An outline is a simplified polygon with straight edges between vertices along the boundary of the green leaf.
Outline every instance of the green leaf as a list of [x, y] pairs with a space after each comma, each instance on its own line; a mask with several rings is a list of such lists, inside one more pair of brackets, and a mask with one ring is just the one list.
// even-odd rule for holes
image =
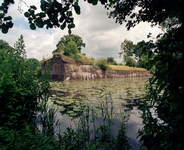
[[3, 18], [4, 17], [4, 13], [0, 13], [0, 18]]
[[66, 22], [65, 22], [59, 27], [63, 30], [66, 26]]
[[13, 25], [12, 21], [10, 21], [6, 23], [9, 28], [12, 28], [13, 26]]
[[8, 17], [4, 17], [4, 21], [11, 20], [12, 20], [12, 17], [10, 16], [6, 16]]
[[30, 18], [30, 15], [27, 11], [26, 13], [25, 11], [24, 16], [28, 18], [29, 16]]
[[60, 24], [61, 23], [64, 21], [65, 17], [63, 16], [61, 16], [59, 20]]
[[68, 34], [71, 34], [72, 32], [69, 28], [68, 30]]
[[31, 25], [30, 23], [30, 28], [33, 30], [37, 29], [36, 28], [36, 26], [32, 23]]
[[29, 7], [33, 9], [36, 10], [37, 9], [36, 6], [32, 5], [32, 6]]
[[41, 4], [40, 8], [41, 8], [42, 11], [45, 11], [46, 9], [46, 5], [45, 4]]
[[93, 1], [94, 0], [86, 0], [89, 1], [87, 2], [91, 4]]
[[67, 14], [68, 16], [72, 16], [72, 12], [71, 11], [67, 11]]
[[76, 5], [74, 5], [74, 9], [77, 15], [78, 14], [79, 16], [80, 12], [80, 6]]
[[42, 28], [44, 25], [44, 23], [40, 18], [36, 20], [36, 26], [39, 26], [37, 27]]
[[40, 18], [46, 17], [45, 13], [42, 12], [39, 14]]
[[98, 3], [98, 0], [93, 0], [92, 4], [95, 5], [99, 4]]
[[7, 33], [9, 28], [7, 27], [8, 26], [3, 23], [2, 26], [2, 33], [6, 34]]
[[70, 29], [75, 27], [75, 24], [71, 23], [73, 24], [68, 24], [68, 28]]
[[6, 29], [2, 29], [2, 33], [5, 34], [9, 31]]

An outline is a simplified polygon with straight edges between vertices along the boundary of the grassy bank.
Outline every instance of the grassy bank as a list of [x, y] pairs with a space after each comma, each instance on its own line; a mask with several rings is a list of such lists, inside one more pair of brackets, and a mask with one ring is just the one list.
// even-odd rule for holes
[[132, 67], [121, 65], [109, 65], [109, 67], [113, 70], [126, 70], [131, 71], [129, 70], [134, 71], [147, 71], [147, 69], [143, 68]]
[[[78, 61], [83, 63], [92, 64], [93, 64], [94, 67], [98, 69], [109, 70], [121, 70], [136, 71], [147, 71], [147, 69], [143, 68], [131, 67], [123, 65], [111, 65], [107, 63], [106, 59], [103, 59], [95, 60], [86, 56], [87, 55], [77, 54], [81, 57], [77, 60], [76, 61], [73, 57], [69, 56], [66, 56], [62, 54], [62, 57], [65, 61], [73, 62]], [[48, 58], [47, 58], [43, 61], [46, 61], [54, 57], [50, 57]], [[62, 53], [54, 53], [56, 54], [60, 54]]]

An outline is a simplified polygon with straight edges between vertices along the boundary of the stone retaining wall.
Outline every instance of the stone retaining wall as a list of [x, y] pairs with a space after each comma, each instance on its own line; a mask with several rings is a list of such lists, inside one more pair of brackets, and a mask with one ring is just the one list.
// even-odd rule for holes
[[49, 61], [50, 62], [52, 67], [51, 70], [51, 75], [52, 79], [57, 81], [70, 80], [85, 80], [96, 79], [113, 78], [117, 78], [136, 77], [143, 77], [152, 76], [152, 74], [148, 71], [135, 71], [117, 70], [102, 70], [94, 68], [93, 64], [87, 64], [79, 62], [73, 62], [64, 61], [63, 56], [60, 54], [55, 54], [52, 58], [44, 62], [44, 63], [42, 66], [42, 74], [46, 67], [46, 63], [47, 65]]

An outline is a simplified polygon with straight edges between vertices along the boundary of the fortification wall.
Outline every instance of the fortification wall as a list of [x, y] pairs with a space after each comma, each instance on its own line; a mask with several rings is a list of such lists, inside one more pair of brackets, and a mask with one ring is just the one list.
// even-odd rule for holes
[[96, 79], [113, 78], [117, 78], [136, 77], [145, 77], [152, 76], [152, 74], [148, 71], [135, 71], [117, 70], [102, 70], [94, 68], [93, 64], [77, 62], [70, 62], [64, 61], [63, 57], [61, 54], [52, 56], [54, 57], [46, 61], [45, 62], [42, 66], [42, 74], [45, 69], [46, 71], [46, 63], [47, 65], [49, 61], [51, 65], [51, 74], [50, 74], [53, 80], [59, 81], [68, 80], [87, 80]]
[[67, 64], [65, 68], [66, 72], [66, 79], [64, 80], [80, 80], [78, 79], [86, 80], [95, 79], [112, 78], [118, 78], [135, 77], [143, 77], [152, 76], [152, 74], [148, 71], [134, 71], [116, 70], [102, 70], [94, 68], [93, 65], [71, 64]]

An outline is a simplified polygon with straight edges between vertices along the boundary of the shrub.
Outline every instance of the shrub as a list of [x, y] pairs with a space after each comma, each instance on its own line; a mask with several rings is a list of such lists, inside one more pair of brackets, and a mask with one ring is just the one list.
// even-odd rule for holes
[[107, 60], [102, 58], [103, 59], [100, 59], [93, 64], [93, 65], [95, 68], [105, 70], [110, 69], [110, 67], [108, 65]]
[[64, 48], [64, 55], [70, 56], [74, 58], [76, 60], [77, 60], [81, 57], [78, 55], [78, 49], [74, 41], [70, 40], [71, 41], [67, 43], [69, 44]]
[[125, 60], [126, 64], [124, 64], [131, 67], [135, 67], [137, 65], [135, 60], [132, 58], [128, 56], [125, 58]]
[[110, 63], [113, 65], [118, 65], [116, 61], [112, 62], [114, 63]]
[[114, 58], [112, 57], [108, 57], [107, 60], [108, 63], [112, 64], [114, 62]]
[[[9, 128], [18, 130], [22, 128], [23, 124], [26, 122], [32, 124], [36, 117], [36, 112], [39, 107], [39, 102], [44, 100], [46, 102], [49, 96], [49, 88], [50, 86], [48, 81], [41, 77], [39, 79], [35, 72], [38, 68], [34, 65], [26, 66], [25, 58], [22, 56], [25, 56], [25, 52], [22, 49], [18, 48], [12, 53], [9, 53], [5, 50], [0, 50], [0, 106], [0, 126], [5, 126]], [[16, 45], [18, 46], [21, 42], [17, 42]]]

